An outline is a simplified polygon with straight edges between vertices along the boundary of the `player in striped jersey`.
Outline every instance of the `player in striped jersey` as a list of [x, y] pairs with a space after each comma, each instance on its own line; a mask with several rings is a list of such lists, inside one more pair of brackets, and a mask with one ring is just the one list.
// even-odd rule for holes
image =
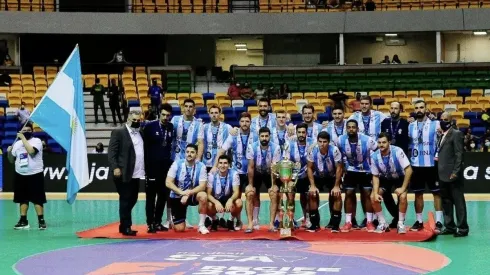
[[270, 129], [271, 131], [276, 128], [277, 125], [276, 116], [274, 113], [269, 113], [270, 109], [270, 105], [268, 100], [265, 98], [260, 98], [258, 104], [259, 114], [258, 116], [253, 118], [251, 122], [251, 126], [250, 128], [253, 133], [258, 135], [259, 131], [262, 127], [266, 127]]
[[341, 106], [335, 106], [337, 107], [333, 107], [332, 112], [333, 120], [328, 123], [326, 127], [326, 128], [322, 130], [325, 131], [330, 135], [331, 139], [330, 139], [333, 144], [336, 145], [340, 136], [346, 134], [346, 124], [347, 120], [344, 119], [344, 111]]
[[329, 225], [333, 233], [339, 232], [339, 227], [341, 220], [342, 199], [340, 186], [343, 170], [342, 155], [339, 149], [330, 142], [330, 135], [323, 131], [318, 135], [316, 144], [308, 154], [307, 158], [308, 162], [307, 171], [309, 183], [310, 184], [308, 192], [309, 196], [308, 201], [308, 209], [310, 216], [311, 224], [307, 231], [312, 232], [320, 229], [320, 217], [318, 211], [319, 198], [318, 193], [318, 187], [325, 186], [330, 192], [329, 196], [330, 218]]
[[361, 96], [361, 101], [360, 103], [361, 107], [361, 111], [356, 112], [349, 117], [349, 120], [353, 119], [357, 121], [359, 126], [359, 132], [369, 136], [374, 140], [376, 140], [378, 135], [381, 131], [381, 124], [383, 120], [387, 118], [387, 116], [381, 112], [371, 109], [372, 104], [372, 100], [370, 96]]
[[439, 233], [442, 229], [442, 216], [443, 218], [442, 203], [440, 193], [440, 188], [438, 182], [438, 172], [435, 164], [435, 160], [437, 149], [438, 129], [440, 129], [439, 121], [429, 119], [426, 115], [426, 103], [422, 100], [414, 102], [416, 116], [416, 120], [410, 123], [408, 131], [409, 133], [409, 143], [410, 161], [413, 168], [413, 174], [410, 185], [411, 188], [415, 194], [415, 201], [416, 221], [410, 230], [415, 231], [423, 230], [423, 221], [422, 214], [424, 206], [423, 194], [427, 186], [432, 193], [434, 198], [434, 205], [436, 212], [436, 232]]
[[174, 126], [174, 134], [175, 138], [173, 147], [175, 152], [174, 160], [185, 159], [186, 155], [185, 151], [188, 144], [197, 144], [198, 148], [197, 157], [198, 161], [202, 159], [203, 149], [204, 149], [203, 138], [204, 140], [203, 124], [201, 120], [194, 117], [195, 107], [195, 102], [191, 99], [184, 99], [184, 115], [180, 116], [174, 116], [171, 120], [171, 122]]
[[399, 214], [397, 228], [398, 234], [405, 234], [406, 232], [404, 221], [407, 209], [407, 189], [412, 173], [412, 169], [409, 160], [401, 148], [394, 145], [390, 145], [390, 134], [386, 133], [381, 133], [378, 137], [378, 150], [371, 154], [371, 172], [373, 176], [373, 189], [371, 195], [371, 199], [374, 211], [377, 215], [379, 222], [378, 226], [374, 232], [381, 233], [389, 231], [389, 227], [385, 220], [380, 202], [383, 200], [383, 193], [392, 193], [392, 188], [395, 188], [394, 192], [398, 197]]
[[271, 141], [274, 143], [279, 145], [281, 149], [281, 155], [283, 155], [289, 145], [290, 135], [288, 131], [287, 130], [286, 121], [287, 123], [287, 114], [284, 110], [280, 110], [276, 112], [276, 128], [272, 129], [271, 130]]
[[[298, 174], [298, 180], [296, 184], [296, 192], [300, 194], [300, 202], [303, 212], [303, 216], [305, 220], [307, 227], [312, 226], [309, 223], [309, 217], [307, 213], [307, 195], [309, 188], [309, 183], [306, 170], [307, 168], [307, 157], [308, 149], [315, 143], [313, 139], [307, 137], [307, 131], [308, 127], [306, 123], [301, 123], [296, 126], [296, 140], [293, 141], [289, 141], [288, 149], [285, 154], [292, 162], [301, 164], [300, 170]], [[288, 194], [289, 199], [294, 202], [295, 194]]]
[[[302, 112], [303, 122], [308, 125], [307, 137], [312, 139], [316, 141], [318, 134], [322, 131], [323, 127], [323, 125], [318, 123], [314, 121], [315, 113], [314, 106], [311, 104], [307, 104], [302, 107]], [[291, 124], [288, 129], [289, 134], [292, 136], [295, 134], [295, 125]]]
[[209, 109], [209, 113], [211, 121], [210, 123], [204, 124], [204, 136], [203, 140], [204, 146], [204, 155], [203, 162], [206, 165], [208, 172], [214, 167], [217, 162], [218, 158], [219, 148], [222, 148], [224, 144], [230, 135], [229, 133], [232, 128], [229, 124], [218, 121], [221, 114], [221, 108], [216, 105], [212, 105]]
[[232, 218], [226, 221], [222, 219], [221, 225], [231, 231], [235, 231], [233, 220], [240, 215], [242, 208], [242, 202], [239, 196], [240, 181], [239, 177], [238, 170], [230, 168], [230, 159], [225, 154], [218, 157], [218, 171], [209, 173], [208, 176], [207, 188], [208, 200], [208, 208], [207, 213], [212, 219], [211, 231], [217, 231], [219, 223], [216, 214], [230, 213]]
[[370, 199], [370, 195], [372, 187], [371, 182], [372, 179], [370, 165], [370, 156], [373, 151], [377, 150], [376, 142], [371, 138], [358, 132], [358, 124], [356, 120], [347, 120], [347, 134], [340, 137], [338, 144], [339, 149], [342, 154], [346, 172], [344, 178], [343, 189], [346, 189], [345, 202], [346, 223], [341, 229], [342, 233], [351, 231], [353, 227], [352, 216], [356, 207], [356, 197], [355, 190], [358, 185], [361, 193], [361, 203], [365, 206], [366, 222], [367, 231], [371, 232], [375, 230], [373, 222], [373, 214], [372, 205]]

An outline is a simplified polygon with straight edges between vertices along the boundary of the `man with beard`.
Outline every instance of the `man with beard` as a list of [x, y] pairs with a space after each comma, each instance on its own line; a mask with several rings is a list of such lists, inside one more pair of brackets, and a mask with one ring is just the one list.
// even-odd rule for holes
[[[248, 183], [248, 179], [247, 175], [248, 171], [248, 161], [246, 157], [246, 153], [248, 146], [254, 143], [253, 136], [250, 130], [251, 117], [249, 113], [243, 112], [240, 116], [239, 123], [240, 127], [238, 135], [230, 135], [220, 150], [218, 154], [218, 158], [223, 155], [229, 150], [231, 150], [231, 152], [233, 167], [238, 171], [240, 183], [239, 194], [238, 198], [241, 198], [242, 193], [245, 189]], [[235, 230], [239, 231], [242, 227], [242, 222], [239, 214], [236, 218]], [[252, 213], [253, 209], [246, 209]]]
[[268, 100], [264, 98], [263, 98], [259, 100], [258, 104], [259, 112], [259, 116], [253, 118], [251, 122], [251, 129], [252, 133], [257, 134], [262, 127], [266, 127], [270, 129], [271, 131], [275, 129], [277, 125], [276, 117], [274, 113], [269, 113], [270, 109], [270, 105]]
[[346, 124], [347, 120], [344, 119], [344, 113], [343, 109], [339, 106], [332, 108], [332, 112], [333, 120], [328, 123], [326, 127], [326, 128], [322, 130], [326, 132], [330, 135], [331, 139], [330, 139], [333, 144], [337, 145], [338, 141], [338, 138], [343, 135], [346, 134]]
[[204, 226], [207, 211], [208, 201], [206, 190], [207, 177], [206, 166], [201, 162], [197, 160], [197, 155], [198, 149], [196, 145], [192, 144], [187, 144], [185, 152], [185, 159], [179, 159], [174, 161], [169, 170], [166, 180], [166, 186], [171, 190], [170, 195], [169, 204], [172, 210], [173, 227], [176, 232], [183, 232], [186, 228], [186, 215], [187, 207], [199, 205], [199, 219], [198, 232], [202, 234], [208, 234], [209, 230]]
[[218, 148], [222, 148], [223, 145], [229, 136], [229, 132], [232, 128], [230, 125], [219, 121], [219, 118], [221, 114], [221, 109], [218, 105], [214, 105], [209, 108], [209, 113], [211, 122], [204, 125], [204, 162], [207, 168], [208, 172], [213, 168], [217, 162], [218, 158]]
[[407, 209], [407, 189], [412, 173], [412, 169], [409, 161], [406, 155], [401, 148], [394, 145], [390, 145], [390, 135], [387, 133], [381, 133], [378, 138], [378, 146], [379, 150], [371, 154], [371, 172], [373, 176], [373, 189], [371, 195], [371, 200], [373, 208], [378, 218], [379, 222], [378, 226], [374, 232], [377, 233], [383, 233], [389, 231], [388, 226], [384, 217], [380, 202], [385, 198], [384, 193], [391, 194], [392, 188], [395, 188], [394, 193], [398, 196], [399, 206], [398, 220], [396, 226], [398, 234], [405, 234], [406, 232], [404, 221]]
[[382, 112], [376, 111], [371, 109], [372, 104], [372, 100], [370, 96], [361, 96], [360, 101], [361, 111], [356, 112], [349, 117], [349, 121], [350, 119], [356, 120], [359, 126], [358, 128], [360, 133], [369, 136], [374, 140], [376, 140], [378, 135], [381, 131], [381, 124], [387, 117]]
[[423, 194], [427, 186], [432, 193], [434, 198], [434, 207], [436, 211], [436, 232], [439, 233], [442, 229], [442, 219], [443, 215], [439, 184], [437, 182], [438, 172], [435, 164], [435, 160], [437, 149], [438, 130], [440, 129], [440, 125], [439, 121], [429, 119], [426, 115], [426, 105], [423, 100], [419, 100], [414, 103], [416, 116], [416, 121], [410, 123], [408, 131], [410, 140], [409, 144], [410, 156], [410, 161], [413, 168], [413, 175], [411, 181], [411, 188], [415, 194], [415, 201], [416, 221], [410, 231], [419, 231], [423, 229], [423, 221], [422, 214], [424, 206]]
[[223, 155], [218, 158], [218, 172], [213, 172], [208, 174], [207, 192], [208, 196], [208, 215], [212, 217], [211, 231], [217, 231], [219, 223], [216, 214], [219, 213], [231, 213], [231, 218], [224, 224], [229, 231], [235, 231], [233, 220], [240, 216], [242, 208], [242, 202], [239, 196], [240, 181], [238, 172], [235, 168], [230, 168], [230, 161], [227, 155]]
[[347, 135], [342, 135], [339, 139], [339, 149], [342, 154], [346, 171], [344, 179], [343, 187], [346, 191], [345, 198], [345, 206], [346, 220], [345, 224], [341, 229], [342, 233], [351, 231], [353, 227], [352, 214], [356, 208], [356, 198], [355, 190], [358, 185], [361, 193], [361, 203], [365, 206], [366, 224], [368, 232], [373, 232], [375, 229], [373, 222], [373, 211], [370, 199], [370, 195], [372, 187], [371, 182], [372, 177], [370, 173], [370, 154], [377, 149], [377, 145], [373, 139], [366, 135], [358, 133], [358, 124], [356, 120], [349, 120], [347, 123]]
[[255, 142], [247, 147], [248, 171], [248, 181], [249, 183], [245, 190], [247, 206], [248, 226], [245, 233], [251, 233], [255, 228], [257, 231], [260, 227], [260, 223], [258, 219], [260, 208], [260, 191], [262, 184], [265, 184], [271, 200], [270, 207], [270, 220], [269, 231], [275, 231], [274, 225], [275, 217], [277, 213], [279, 199], [278, 188], [272, 181], [271, 174], [271, 165], [280, 161], [281, 159], [280, 146], [270, 141], [270, 135], [271, 131], [266, 126], [259, 129], [259, 142]]
[[[302, 107], [302, 113], [303, 121], [308, 127], [307, 133], [307, 137], [316, 140], [319, 132], [321, 132], [323, 128], [322, 124], [321, 124], [314, 122], [314, 106], [310, 104], [307, 104]], [[291, 123], [288, 130], [291, 136], [293, 136], [295, 132], [295, 126]]]
[[[170, 216], [164, 225], [162, 225], [162, 218], [169, 191], [165, 184], [165, 180], [169, 169], [172, 163], [171, 156], [171, 149], [173, 138], [173, 124], [168, 121], [171, 120], [172, 106], [164, 102], [158, 109], [160, 110], [160, 119], [147, 123], [144, 127], [143, 132], [143, 136], [145, 152], [146, 188], [146, 213], [148, 229], [148, 233], [155, 233], [158, 231], [169, 231]], [[158, 195], [158, 197], [155, 205], [155, 200]]]
[[319, 198], [317, 187], [324, 185], [330, 192], [329, 199], [330, 213], [331, 214], [328, 228], [331, 228], [331, 233], [338, 233], [341, 220], [342, 201], [340, 184], [343, 173], [342, 155], [339, 149], [331, 143], [329, 133], [321, 131], [317, 138], [317, 143], [307, 157], [308, 163], [307, 173], [310, 186], [308, 192], [308, 210], [310, 214], [311, 225], [306, 230], [310, 232], [314, 232], [320, 229], [320, 217], [318, 211]]
[[[306, 170], [307, 168], [307, 157], [308, 149], [315, 144], [314, 140], [310, 138], [307, 138], [307, 131], [308, 127], [306, 123], [301, 123], [296, 126], [296, 141], [289, 141], [288, 149], [285, 154], [293, 163], [300, 163], [301, 167], [298, 174], [298, 180], [296, 186], [296, 192], [300, 194], [300, 201], [303, 213], [306, 228], [307, 227], [311, 227], [310, 218], [307, 210], [307, 196], [309, 189], [310, 184], [309, 183]], [[294, 207], [295, 193], [291, 193], [287, 194], [288, 198], [288, 201], [292, 201]], [[282, 193], [281, 196], [282, 199]]]
[[279, 110], [281, 111], [276, 112], [276, 128], [271, 130], [271, 141], [280, 146], [281, 150], [281, 156], [284, 155], [285, 151], [288, 149], [290, 136], [286, 126], [287, 116], [286, 112], [283, 110]]
[[[401, 148], [406, 156], [408, 153], [408, 144], [409, 140], [408, 135], [408, 128], [409, 124], [407, 120], [399, 116], [402, 110], [402, 105], [398, 102], [392, 102], [390, 106], [390, 113], [391, 117], [384, 120], [381, 125], [381, 132], [386, 134], [390, 136], [390, 144]], [[393, 219], [389, 227], [392, 228], [397, 228], [398, 218], [398, 208], [389, 189], [381, 194], [383, 194], [383, 200], [386, 207], [390, 214], [392, 215]]]

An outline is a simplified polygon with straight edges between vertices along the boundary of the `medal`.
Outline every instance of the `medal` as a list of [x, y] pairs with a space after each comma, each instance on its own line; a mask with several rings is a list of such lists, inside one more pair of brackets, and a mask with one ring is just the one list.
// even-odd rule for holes
[[392, 139], [391, 144], [394, 144], [392, 145], [396, 144], [396, 139]]
[[180, 148], [178, 147], [175, 149], [176, 153], [180, 153]]
[[212, 157], [212, 156], [211, 152], [207, 152], [206, 155], [206, 159], [210, 160]]
[[242, 169], [242, 165], [241, 162], [237, 161], [236, 164], [237, 169], [241, 170]]
[[162, 147], [166, 147], [167, 145], [167, 130], [165, 127], [165, 132], [162, 128], [161, 122], [160, 124], [159, 122], [160, 130], [161, 138], [163, 138], [162, 143]]

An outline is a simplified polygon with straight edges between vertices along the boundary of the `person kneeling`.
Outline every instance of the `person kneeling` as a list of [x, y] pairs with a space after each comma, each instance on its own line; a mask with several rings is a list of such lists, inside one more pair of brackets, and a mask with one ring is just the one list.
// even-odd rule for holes
[[186, 217], [187, 207], [199, 205], [199, 221], [198, 232], [202, 234], [208, 234], [209, 230], [204, 225], [206, 216], [208, 199], [205, 191], [207, 179], [207, 175], [206, 166], [201, 162], [196, 160], [198, 149], [197, 145], [191, 144], [186, 146], [185, 159], [181, 159], [174, 161], [169, 170], [166, 180], [166, 186], [171, 190], [169, 202], [172, 210], [172, 218], [175, 232], [181, 232], [185, 231], [186, 225]]
[[384, 217], [380, 203], [384, 192], [391, 192], [392, 188], [395, 187], [394, 193], [398, 196], [399, 208], [399, 219], [397, 227], [398, 234], [406, 234], [406, 229], [404, 223], [407, 207], [407, 189], [412, 173], [412, 169], [407, 157], [401, 148], [390, 144], [390, 138], [386, 133], [381, 133], [378, 138], [378, 150], [371, 155], [371, 170], [373, 177], [373, 189], [371, 195], [372, 206], [378, 218], [379, 224], [374, 233], [381, 233], [389, 231], [389, 227]]
[[[211, 231], [218, 231], [218, 226], [229, 228], [227, 229], [234, 232], [234, 219], [239, 218], [242, 208], [242, 201], [239, 197], [240, 180], [238, 172], [236, 169], [230, 168], [230, 161], [227, 155], [221, 155], [218, 159], [218, 172], [210, 172], [208, 176], [207, 192], [208, 200], [208, 215], [212, 218]], [[226, 221], [223, 217], [225, 213], [231, 213], [231, 218]], [[219, 223], [216, 214], [218, 213], [221, 217], [221, 218]]]

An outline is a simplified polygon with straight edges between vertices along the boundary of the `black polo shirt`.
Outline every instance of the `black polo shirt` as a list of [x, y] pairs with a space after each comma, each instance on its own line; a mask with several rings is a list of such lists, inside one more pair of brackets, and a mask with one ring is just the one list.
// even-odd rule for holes
[[390, 118], [386, 118], [381, 124], [381, 132], [389, 133], [392, 140], [393, 136], [392, 130], [396, 133], [394, 135], [395, 141], [394, 145], [399, 147], [408, 155], [409, 137], [408, 132], [409, 122], [405, 119], [401, 118], [397, 121], [394, 121]]
[[171, 151], [173, 139], [174, 137], [173, 124], [169, 122], [164, 126], [158, 119], [153, 121], [149, 122], [144, 126], [143, 133], [145, 152], [145, 170], [148, 178], [155, 178], [162, 170], [164, 166], [168, 166], [172, 163], [171, 156]]

